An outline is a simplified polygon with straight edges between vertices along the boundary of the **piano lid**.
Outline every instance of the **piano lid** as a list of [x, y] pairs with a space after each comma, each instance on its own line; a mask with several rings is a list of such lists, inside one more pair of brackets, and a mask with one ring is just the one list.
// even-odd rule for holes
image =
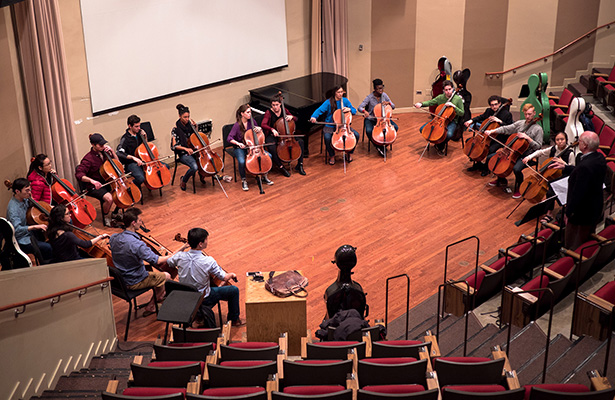
[[252, 99], [257, 98], [264, 102], [269, 103], [270, 99], [280, 91], [283, 93], [286, 106], [298, 109], [311, 106], [315, 103], [319, 103], [325, 100], [326, 92], [337, 85], [341, 85], [345, 87], [348, 81], [346, 77], [332, 73], [322, 72], [281, 82], [255, 89], [249, 91]]

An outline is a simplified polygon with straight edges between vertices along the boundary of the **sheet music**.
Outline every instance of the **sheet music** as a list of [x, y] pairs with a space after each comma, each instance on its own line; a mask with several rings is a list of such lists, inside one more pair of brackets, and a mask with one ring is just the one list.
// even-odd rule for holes
[[560, 203], [560, 204], [564, 205], [567, 203], [567, 199], [568, 181], [569, 177], [567, 177], [551, 182], [550, 184], [552, 188], [557, 196]]

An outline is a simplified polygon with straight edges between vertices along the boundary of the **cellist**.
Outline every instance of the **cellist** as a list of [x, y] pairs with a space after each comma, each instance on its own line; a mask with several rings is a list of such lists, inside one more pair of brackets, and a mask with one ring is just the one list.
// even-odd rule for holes
[[[333, 123], [333, 114], [337, 109], [341, 109], [344, 113], [349, 112], [353, 115], [356, 115], [356, 110], [348, 99], [344, 96], [345, 92], [342, 86], [338, 85], [333, 88], [330, 92], [331, 94], [328, 99], [323, 102], [319, 108], [315, 110], [310, 119], [310, 122], [315, 123], [318, 117], [326, 113], [325, 123]], [[333, 134], [336, 130], [336, 126], [333, 124], [328, 124], [323, 126], [324, 141], [329, 157], [328, 161], [330, 165], [335, 165], [335, 150], [331, 144]], [[348, 162], [352, 162], [352, 156], [354, 149], [346, 153]], [[359, 133], [355, 130], [351, 128], [351, 130], [358, 142], [359, 139]]]
[[119, 159], [124, 166], [126, 173], [130, 173], [134, 179], [132, 182], [140, 188], [145, 180], [145, 175], [142, 167], [144, 164], [142, 160], [135, 155], [136, 150], [143, 142], [141, 135], [142, 129], [141, 131], [140, 124], [141, 120], [138, 116], [133, 114], [127, 118], [127, 124], [128, 126], [125, 132], [122, 136], [116, 150], [116, 153]]
[[[98, 199], [102, 201], [103, 222], [105, 226], [111, 226], [111, 216], [108, 215], [114, 202], [109, 185], [103, 186], [106, 183], [100, 173], [100, 168], [106, 159], [103, 152], [110, 154], [112, 158], [117, 159], [117, 156], [114, 151], [107, 143], [104, 137], [98, 133], [89, 135], [91, 150], [83, 157], [80, 163], [76, 168], [76, 179], [85, 184], [88, 190], [88, 195]], [[119, 211], [117, 207], [113, 213], [114, 217]]]
[[[533, 105], [528, 103], [523, 106], [522, 111], [526, 120], [521, 120], [517, 121], [512, 124], [494, 129], [485, 131], [486, 135], [503, 134], [508, 136], [518, 132], [518, 137], [529, 141], [529, 147], [527, 151], [518, 158], [513, 168], [513, 172], [515, 175], [515, 182], [512, 199], [517, 199], [521, 197], [521, 193], [519, 192], [519, 188], [524, 179], [522, 171], [526, 166], [523, 162], [523, 158], [541, 148], [543, 141], [543, 130], [540, 124], [535, 123], [536, 112]], [[493, 187], [498, 186], [507, 188], [507, 179], [499, 177], [488, 184]], [[495, 151], [488, 155], [485, 162], [488, 164], [490, 159], [495, 153]]]
[[[483, 114], [469, 120], [464, 123], [465, 127], [478, 130], [484, 121], [496, 122], [502, 126], [513, 124], [513, 117], [509, 110], [509, 107], [503, 107], [500, 109], [502, 102], [507, 100], [496, 95], [492, 95], [488, 99], [489, 108], [486, 109]], [[481, 162], [473, 162], [475, 163], [466, 170], [470, 172], [480, 170], [481, 172], [481, 176], [486, 176], [489, 174], [489, 170], [486, 164]], [[494, 153], [501, 145], [492, 140], [488, 154]], [[502, 141], [506, 141], [506, 135], [501, 135], [495, 139]], [[490, 149], [492, 145], [494, 149]]]
[[[274, 145], [277, 145], [279, 133], [277, 131], [274, 127], [277, 121], [283, 116], [280, 99], [277, 95], [271, 98], [270, 104], [271, 106], [265, 113], [261, 125], [266, 137], [265, 141]], [[267, 149], [271, 153], [273, 162], [280, 170], [283, 175], [290, 178], [290, 173], [284, 167], [273, 145]], [[294, 169], [302, 175], [306, 175], [303, 164], [304, 142], [301, 138], [296, 138], [297, 141], [301, 150], [301, 154]], [[287, 121], [292, 121], [297, 122], [297, 117], [293, 116], [292, 116], [286, 107], [285, 110]]]
[[[236, 111], [236, 122], [233, 126], [230, 132], [227, 140], [234, 146], [234, 152], [242, 182], [242, 189], [245, 191], [249, 190], [246, 178], [246, 158], [248, 149], [244, 139], [244, 135], [246, 131], [252, 129], [257, 130], [261, 130], [261, 128], [257, 126], [252, 126], [252, 112], [249, 104], [243, 104]], [[262, 175], [262, 182], [268, 185], [273, 185], [274, 182], [269, 179], [267, 174]], [[270, 153], [276, 149], [269, 149], [265, 147], [265, 151]]]
[[53, 179], [51, 175], [56, 173], [52, 166], [52, 163], [48, 156], [44, 154], [39, 154], [34, 157], [31, 160], [27, 177], [31, 185], [32, 191], [32, 198], [36, 201], [42, 201], [51, 205], [52, 203], [52, 193], [51, 186], [53, 183]]
[[[190, 119], [190, 109], [182, 104], [177, 104], [176, 108], [179, 114], [179, 118], [176, 122], [175, 127], [172, 132], [171, 143], [171, 148], [177, 156], [177, 160], [189, 168], [187, 172], [180, 178], [180, 189], [185, 192], [187, 183], [198, 170], [198, 165], [197, 160], [193, 154], [194, 150], [190, 147], [189, 138], [197, 129], [196, 124]], [[202, 183], [205, 183], [204, 177], [199, 175]]]
[[[384, 91], [384, 85], [382, 80], [378, 78], [373, 80], [373, 92], [368, 95], [357, 108], [359, 112], [363, 113], [364, 117], [365, 131], [369, 139], [380, 155], [384, 157], [384, 146], [374, 143], [372, 139], [372, 135], [374, 127], [378, 122], [374, 113], [374, 110], [376, 106], [382, 103], [386, 105], [390, 105], [392, 109], [395, 109], [395, 105]], [[391, 123], [397, 132], [399, 128], [395, 122], [391, 121]]]
[[[413, 105], [417, 108], [433, 106], [433, 105], [438, 106], [443, 104], [447, 107], [453, 107], [455, 111], [456, 117], [446, 126], [447, 132], [446, 138], [442, 143], [434, 145], [439, 155], [444, 156], [444, 150], [447, 142], [452, 138], [457, 126], [457, 120], [464, 115], [464, 110], [463, 99], [455, 93], [454, 86], [450, 80], [443, 81], [443, 93], [430, 100], [422, 102], [418, 102]], [[423, 129], [427, 124], [428, 122], [419, 128], [419, 132], [422, 133]]]

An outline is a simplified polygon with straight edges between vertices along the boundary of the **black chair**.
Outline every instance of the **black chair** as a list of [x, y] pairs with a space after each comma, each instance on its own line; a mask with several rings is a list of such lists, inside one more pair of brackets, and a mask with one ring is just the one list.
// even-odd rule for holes
[[[165, 290], [168, 296], [172, 291], [177, 290], [189, 291], [196, 292], [197, 289], [189, 285], [180, 283], [176, 281], [168, 280], [165, 283]], [[222, 318], [221, 307], [220, 302], [218, 302], [218, 314], [220, 326], [220, 328], [223, 324]], [[216, 342], [215, 338], [212, 342]]]
[[[125, 330], [124, 341], [127, 340], [132, 309], [134, 304], [135, 318], [137, 318], [137, 310], [146, 306], [146, 304], [138, 305], [137, 302], [137, 297], [151, 290], [154, 297], [156, 296], [155, 292], [155, 288], [147, 288], [136, 290], [132, 290], [128, 289], [122, 276], [120, 271], [114, 267], [108, 266], [109, 272], [109, 276], [113, 278], [111, 285], [112, 294], [128, 302], [129, 307], [127, 315], [126, 328]], [[155, 302], [156, 314], [158, 313], [158, 307], [157, 302]]]
[[[262, 343], [262, 346], [252, 346], [253, 342], [249, 342], [245, 343], [241, 342], [238, 342], [227, 345], [221, 345], [220, 353], [221, 357], [221, 362], [230, 361], [253, 360], [266, 360], [277, 361], [277, 356], [279, 352], [279, 345], [275, 343]], [[250, 346], [248, 347], [242, 347], [244, 346]]]
[[357, 356], [360, 360], [365, 357], [366, 342], [360, 342], [351, 341], [345, 342], [337, 342], [333, 341], [331, 342], [327, 342], [307, 343], [307, 359], [343, 360], [347, 359], [348, 350], [355, 349]]
[[207, 342], [216, 343], [218, 337], [221, 333], [221, 328], [194, 329], [190, 328], [185, 329], [185, 330], [177, 326], [172, 326], [173, 338], [173, 343], [200, 343]]
[[388, 393], [372, 392], [359, 389], [357, 393], [357, 400], [438, 400], [439, 390], [436, 388], [428, 390], [419, 392], [398, 394], [399, 393]]
[[277, 363], [274, 361], [264, 361], [260, 362], [254, 361], [233, 361], [227, 362], [222, 365], [214, 364], [208, 364], [207, 367], [209, 378], [208, 387], [238, 387], [253, 386], [266, 387], [269, 376], [277, 373]]
[[205, 344], [190, 346], [174, 346], [154, 344], [153, 346], [155, 354], [156, 361], [206, 361], [206, 358], [209, 353], [214, 350], [214, 344], [211, 342]]
[[525, 389], [521, 388], [496, 392], [478, 392], [458, 390], [446, 388], [443, 388], [441, 393], [442, 395], [442, 400], [469, 400], [478, 399], [513, 400], [523, 400], [525, 395]]
[[431, 352], [431, 341], [426, 342], [405, 340], [400, 340], [398, 341], [381, 341], [372, 343], [372, 357], [375, 358], [409, 357], [413, 357], [419, 359], [420, 348], [425, 347], [429, 355]]
[[127, 395], [112, 393], [105, 391], [101, 393], [101, 395], [103, 400], [184, 400], [184, 393], [180, 392], [171, 394], [161, 395], [144, 396], [136, 395]]
[[233, 158], [234, 181], [237, 182], [236, 168], [236, 160], [234, 152], [234, 146], [228, 142], [228, 137], [234, 124], [227, 124], [222, 127], [223, 145], [223, 164], [226, 165], [225, 160], [226, 153]]
[[612, 400], [615, 395], [615, 388], [612, 388], [600, 391], [574, 392], [555, 391], [542, 388], [537, 385], [531, 388], [529, 399], [532, 400], [566, 400], [570, 399], [599, 400]]
[[499, 384], [502, 378], [505, 359], [503, 358], [493, 360], [477, 362], [462, 362], [463, 357], [457, 357], [450, 360], [439, 358], [434, 359], [434, 369], [438, 375], [438, 379], [441, 387], [449, 385], [470, 385]]
[[[145, 366], [139, 364], [131, 363], [131, 370], [133, 378], [132, 386], [139, 387], [168, 387], [177, 388], [186, 387], [192, 376], [197, 376], [202, 374], [202, 370], [204, 363], [199, 362], [189, 363], [177, 366], [155, 366], [149, 365]], [[158, 364], [164, 364], [163, 362]]]
[[338, 385], [346, 387], [346, 383], [347, 375], [352, 373], [353, 364], [353, 360], [333, 361], [324, 363], [307, 360], [291, 361], [287, 360], [283, 360], [284, 379], [280, 383], [282, 388], [286, 388], [292, 386], [309, 386]]
[[424, 359], [423, 360], [391, 364], [383, 364], [370, 362], [370, 358], [358, 361], [358, 381], [361, 388], [368, 386], [400, 385], [409, 384], [418, 384], [426, 388], [427, 386], [426, 376], [428, 360]]

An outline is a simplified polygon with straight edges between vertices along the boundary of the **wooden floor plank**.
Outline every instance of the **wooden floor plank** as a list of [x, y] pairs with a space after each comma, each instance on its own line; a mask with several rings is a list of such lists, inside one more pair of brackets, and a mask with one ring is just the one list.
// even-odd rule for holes
[[[508, 220], [507, 215], [519, 203], [501, 189], [486, 186], [492, 178], [465, 171], [471, 164], [463, 153], [460, 142], [450, 142], [447, 157], [439, 157], [432, 148], [418, 161], [426, 143], [417, 130], [427, 119], [421, 114], [399, 114], [400, 132], [386, 163], [374, 150], [367, 154], [367, 143], [360, 142], [345, 175], [339, 156], [334, 167], [324, 164], [322, 155], [318, 155], [320, 134], [310, 137], [311, 157], [305, 160], [306, 177], [295, 173], [288, 179], [274, 171], [269, 176], [276, 184], [265, 187], [266, 195], [259, 195], [253, 178], [249, 178], [250, 190], [243, 193], [239, 183], [224, 183], [229, 199], [209, 179], [206, 187], [197, 181], [197, 193], [183, 192], [176, 186], [163, 188], [162, 198], [156, 191], [144, 194], [143, 218], [152, 234], [169, 248], [176, 249], [181, 245], [171, 240], [177, 232], [185, 235], [191, 227], [205, 227], [210, 233], [208, 252], [228, 271], [236, 272], [240, 278], [239, 286], [243, 304], [246, 271], [302, 269], [309, 279], [308, 326], [313, 331], [321, 321], [325, 312], [323, 292], [336, 278], [337, 268], [331, 263], [335, 250], [345, 243], [357, 247], [358, 262], [353, 278], [364, 287], [371, 310], [370, 319], [383, 318], [385, 313], [385, 282], [387, 277], [406, 272], [411, 278], [411, 307], [433, 294], [443, 279], [446, 245], [475, 234], [480, 240], [480, 263], [493, 257], [499, 248], [512, 244], [523, 233], [532, 230], [531, 224], [517, 228], [513, 222], [521, 218], [531, 205], [525, 201]], [[474, 267], [476, 242], [470, 241], [449, 250], [448, 277], [459, 278]], [[132, 320], [129, 340], [152, 340], [163, 333], [163, 325], [151, 317]], [[397, 281], [390, 288], [389, 319], [400, 316], [405, 310], [405, 287]], [[123, 336], [127, 307], [115, 298], [114, 303], [118, 333]], [[232, 159], [226, 158], [226, 173], [232, 175]], [[361, 132], [362, 118], [357, 118], [352, 127]], [[233, 338], [240, 339], [243, 328], [234, 330]], [[187, 169], [179, 166], [178, 177]]]

